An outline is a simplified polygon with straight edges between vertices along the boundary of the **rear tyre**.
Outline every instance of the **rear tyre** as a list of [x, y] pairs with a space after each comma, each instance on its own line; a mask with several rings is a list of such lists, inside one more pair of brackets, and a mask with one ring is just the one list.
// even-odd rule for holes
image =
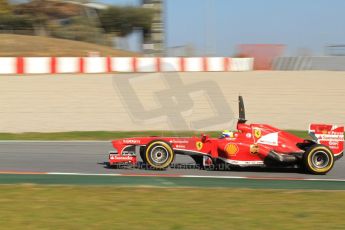
[[328, 172], [333, 168], [334, 162], [334, 156], [331, 150], [327, 147], [323, 145], [317, 144], [312, 146], [304, 153], [303, 159], [303, 163], [306, 170], [310, 173], [320, 175], [326, 174]]
[[163, 141], [152, 141], [147, 147], [145, 153], [145, 157], [148, 165], [154, 169], [166, 169], [173, 162], [174, 158], [174, 154], [173, 150], [169, 144]]

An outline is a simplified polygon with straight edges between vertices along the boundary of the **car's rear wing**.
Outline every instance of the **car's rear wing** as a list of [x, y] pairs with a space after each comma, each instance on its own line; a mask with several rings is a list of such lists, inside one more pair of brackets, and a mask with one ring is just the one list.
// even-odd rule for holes
[[335, 155], [339, 155], [343, 153], [344, 149], [344, 126], [331, 125], [327, 124], [311, 124], [309, 127], [309, 134], [317, 143], [322, 144], [329, 147]]

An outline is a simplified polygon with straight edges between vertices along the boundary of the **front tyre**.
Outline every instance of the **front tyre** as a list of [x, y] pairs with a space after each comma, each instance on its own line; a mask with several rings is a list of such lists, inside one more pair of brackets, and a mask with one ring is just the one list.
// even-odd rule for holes
[[145, 152], [145, 156], [147, 164], [154, 169], [165, 169], [173, 162], [174, 158], [174, 154], [173, 150], [169, 144], [163, 141], [152, 141], [147, 147]]
[[320, 175], [325, 174], [331, 170], [334, 164], [334, 156], [331, 150], [327, 147], [323, 145], [317, 144], [312, 146], [304, 153], [303, 160], [304, 165], [307, 171], [313, 174], [315, 174]]

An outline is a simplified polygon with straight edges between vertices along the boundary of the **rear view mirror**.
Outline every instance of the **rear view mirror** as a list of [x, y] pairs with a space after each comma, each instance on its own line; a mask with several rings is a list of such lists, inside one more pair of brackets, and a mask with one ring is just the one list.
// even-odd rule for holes
[[204, 142], [209, 138], [209, 136], [205, 134], [201, 134], [201, 141]]

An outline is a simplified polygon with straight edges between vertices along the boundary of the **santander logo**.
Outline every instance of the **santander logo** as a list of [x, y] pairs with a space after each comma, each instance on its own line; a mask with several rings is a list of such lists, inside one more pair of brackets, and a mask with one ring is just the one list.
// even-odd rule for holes
[[275, 133], [270, 133], [261, 137], [257, 142], [257, 143], [269, 145], [276, 146], [278, 146], [278, 132], [273, 132]]

